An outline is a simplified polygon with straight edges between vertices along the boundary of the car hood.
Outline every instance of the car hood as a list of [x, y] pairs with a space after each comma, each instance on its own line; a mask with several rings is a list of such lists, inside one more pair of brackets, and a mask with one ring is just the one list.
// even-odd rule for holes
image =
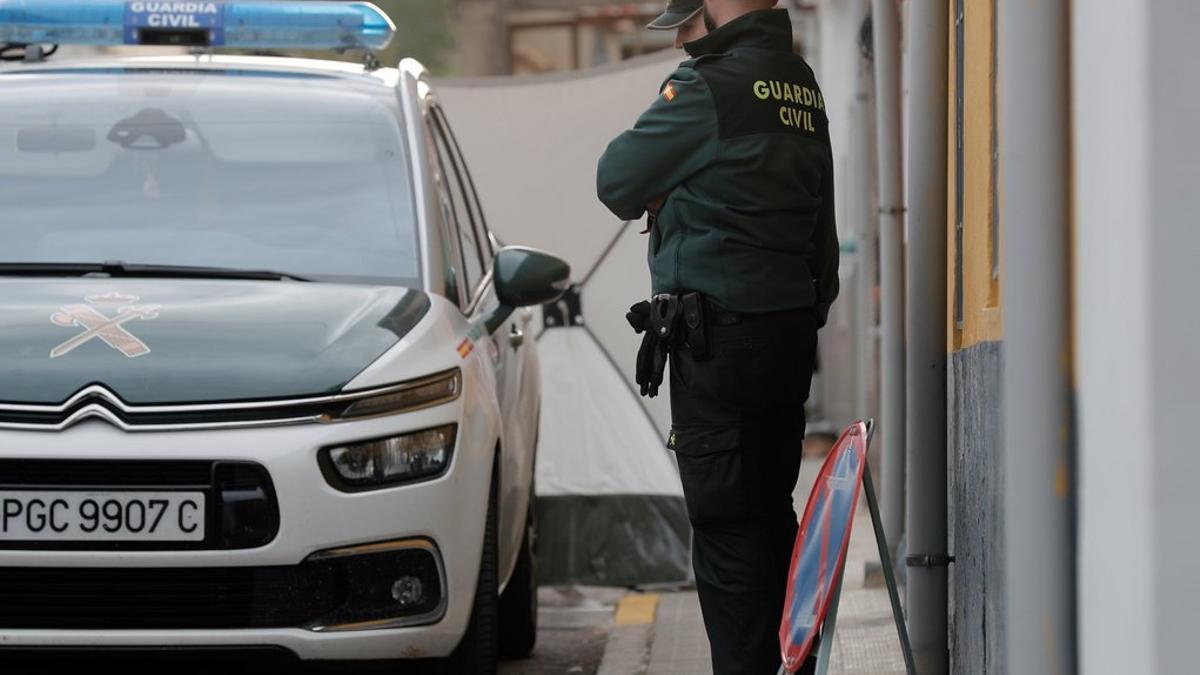
[[131, 404], [190, 403], [280, 398], [337, 392], [408, 333], [429, 310], [430, 300], [423, 292], [397, 287], [275, 281], [140, 279], [0, 279], [0, 402], [61, 403], [86, 386], [100, 384]]

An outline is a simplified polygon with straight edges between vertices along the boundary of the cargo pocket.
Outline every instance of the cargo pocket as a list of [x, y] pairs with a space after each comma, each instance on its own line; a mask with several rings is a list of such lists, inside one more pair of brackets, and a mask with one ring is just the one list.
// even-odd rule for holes
[[699, 427], [675, 425], [672, 429], [668, 446], [678, 454], [693, 457], [700, 457], [738, 448], [740, 443], [741, 430], [735, 427]]
[[670, 445], [675, 450], [690, 521], [694, 528], [719, 527], [744, 520], [749, 515], [749, 496], [745, 490], [743, 455], [740, 445], [740, 430], [733, 428], [677, 429], [672, 430]]

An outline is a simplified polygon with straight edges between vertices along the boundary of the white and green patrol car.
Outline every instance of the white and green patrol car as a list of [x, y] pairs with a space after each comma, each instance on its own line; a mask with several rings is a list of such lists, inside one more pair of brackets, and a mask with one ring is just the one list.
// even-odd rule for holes
[[[0, 52], [31, 61], [0, 66], [0, 658], [11, 651], [110, 650], [246, 651], [289, 660], [437, 659], [451, 673], [494, 673], [498, 653], [528, 654], [536, 637], [535, 531], [531, 501], [540, 399], [536, 345], [526, 337], [532, 306], [557, 299], [570, 275], [565, 262], [528, 248], [499, 248], [487, 225], [466, 164], [422, 67], [412, 60], [391, 68], [316, 60], [212, 55], [214, 47], [380, 48], [392, 33], [391, 21], [367, 2], [75, 2], [0, 0]], [[200, 48], [195, 55], [61, 62], [43, 58], [53, 44], [169, 44]]]

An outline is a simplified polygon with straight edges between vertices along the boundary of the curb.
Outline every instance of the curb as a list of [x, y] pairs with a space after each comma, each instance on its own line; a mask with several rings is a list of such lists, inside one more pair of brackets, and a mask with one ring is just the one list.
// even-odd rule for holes
[[608, 640], [596, 675], [644, 675], [648, 669], [655, 622], [660, 596], [654, 593], [633, 593], [626, 596], [618, 603], [614, 615], [615, 626]]

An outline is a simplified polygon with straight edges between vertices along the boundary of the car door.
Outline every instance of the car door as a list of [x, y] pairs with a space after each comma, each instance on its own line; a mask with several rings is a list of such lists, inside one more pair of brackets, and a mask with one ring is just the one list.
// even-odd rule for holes
[[[536, 358], [527, 331], [532, 318], [532, 310], [518, 309], [493, 334], [488, 353], [496, 369], [497, 398], [504, 422], [501, 463], [500, 535], [503, 579], [510, 570], [524, 532], [524, 516], [531, 490], [534, 464], [534, 446], [536, 441], [538, 376]], [[498, 306], [490, 273], [495, 250], [495, 242], [489, 231], [466, 163], [442, 111], [434, 105], [430, 116], [440, 160], [445, 168], [452, 195], [466, 282], [464, 286], [470, 289], [467, 307], [471, 320], [479, 320]]]

